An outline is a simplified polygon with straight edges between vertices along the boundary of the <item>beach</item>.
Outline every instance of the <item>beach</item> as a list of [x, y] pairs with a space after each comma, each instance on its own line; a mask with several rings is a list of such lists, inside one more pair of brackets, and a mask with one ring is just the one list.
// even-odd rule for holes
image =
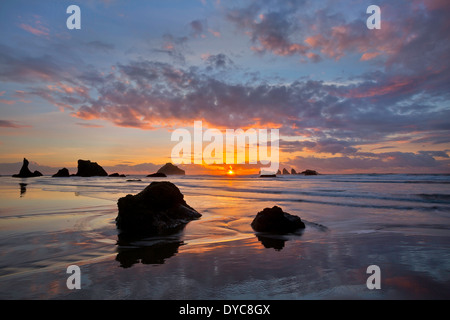
[[[356, 174], [351, 175], [281, 175], [275, 178], [261, 178], [257, 176], [170, 176], [166, 178], [152, 178], [141, 176], [129, 176], [125, 178], [101, 177], [81, 177], [53, 178], [48, 176], [25, 178], [0, 177], [0, 299], [221, 299], [312, 299], [450, 299], [450, 175]], [[181, 190], [187, 203], [203, 215], [200, 219], [189, 222], [184, 229], [174, 234], [149, 237], [131, 241], [120, 239], [115, 223], [118, 199], [128, 194], [137, 194], [153, 181], [171, 181]], [[277, 235], [256, 233], [250, 225], [257, 212], [275, 205], [302, 219], [307, 228], [293, 234]], [[69, 290], [66, 285], [68, 265], [78, 265], [81, 271], [81, 290]], [[367, 267], [377, 264], [381, 271], [381, 289], [370, 290], [366, 284], [368, 278]]]

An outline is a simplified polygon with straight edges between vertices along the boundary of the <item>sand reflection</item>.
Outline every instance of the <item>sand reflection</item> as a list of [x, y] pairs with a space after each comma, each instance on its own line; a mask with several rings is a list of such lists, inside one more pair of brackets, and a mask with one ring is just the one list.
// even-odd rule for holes
[[143, 236], [139, 237], [131, 237], [128, 235], [122, 233], [118, 235], [116, 260], [120, 263], [120, 267], [125, 268], [129, 268], [138, 263], [147, 264], [164, 264], [166, 260], [176, 255], [180, 246], [185, 244], [180, 238], [179, 234], [177, 234], [165, 237], [148, 237]]

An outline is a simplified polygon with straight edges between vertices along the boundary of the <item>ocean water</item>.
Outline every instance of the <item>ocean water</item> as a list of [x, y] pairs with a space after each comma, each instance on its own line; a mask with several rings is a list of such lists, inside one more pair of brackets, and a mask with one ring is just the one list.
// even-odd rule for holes
[[[149, 178], [138, 176], [123, 178], [102, 177], [82, 178], [78, 177], [62, 178], [41, 177], [24, 179], [0, 176], [0, 299], [450, 299], [450, 175], [361, 174], [357, 175], [281, 176], [276, 178], [201, 176], [184, 176], [164, 178]], [[136, 194], [152, 182], [169, 180], [178, 186], [188, 203], [203, 215], [200, 220], [191, 221], [181, 232], [172, 235], [125, 241], [120, 238], [114, 220], [117, 215], [117, 199], [128, 194]], [[258, 212], [278, 204], [284, 211], [300, 216], [307, 228], [294, 234], [281, 235], [259, 234], [252, 230], [250, 223]], [[81, 290], [69, 290], [66, 285], [68, 265], [78, 265], [81, 271]], [[366, 270], [371, 264], [380, 267], [380, 289], [369, 289], [365, 283], [371, 275]]]

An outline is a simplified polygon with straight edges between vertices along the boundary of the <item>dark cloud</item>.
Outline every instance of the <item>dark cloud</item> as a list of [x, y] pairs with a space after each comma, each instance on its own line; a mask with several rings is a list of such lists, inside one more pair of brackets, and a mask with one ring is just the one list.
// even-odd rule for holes
[[208, 70], [217, 69], [227, 69], [233, 67], [234, 65], [233, 61], [226, 55], [222, 53], [221, 53], [214, 55], [210, 55], [206, 58], [206, 62], [208, 66]]
[[299, 171], [307, 168], [316, 170], [322, 173], [327, 173], [332, 172], [336, 173], [357, 172], [391, 172], [414, 173], [450, 173], [450, 161], [446, 160], [437, 160], [428, 154], [401, 152], [390, 152], [377, 154], [371, 153], [364, 156], [353, 157], [345, 156], [322, 158], [314, 156], [308, 157], [296, 157], [287, 163]]
[[189, 25], [190, 25], [194, 37], [197, 37], [202, 35], [205, 29], [206, 22], [199, 20], [195, 20], [191, 21]]
[[48, 81], [52, 81], [58, 79], [66, 79], [68, 74], [65, 74], [64, 67], [55, 62], [52, 56], [48, 55], [44, 55], [37, 57], [30, 56], [6, 46], [0, 44], [0, 80], [5, 81], [10, 81], [22, 83], [26, 83]]
[[87, 48], [94, 50], [102, 51], [102, 52], [106, 53], [111, 51], [114, 50], [115, 46], [112, 44], [104, 42], [99, 40], [94, 40], [96, 41], [92, 41], [88, 42], [85, 44]]
[[20, 128], [29, 127], [31, 126], [20, 124], [20, 123], [16, 121], [4, 120], [0, 120], [0, 127], [7, 128]]
[[354, 141], [353, 143], [345, 140], [339, 140], [331, 138], [327, 138], [323, 139], [320, 139], [316, 141], [305, 140], [301, 141], [288, 141], [280, 140], [280, 149], [287, 152], [306, 151], [311, 151], [315, 153], [328, 153], [333, 155], [337, 154], [341, 154], [346, 155], [355, 154], [359, 149], [352, 146], [356, 144]]
[[298, 18], [295, 14], [296, 10], [302, 3], [301, 1], [295, 2], [268, 1], [262, 2], [257, 2], [253, 1], [251, 4], [243, 8], [232, 8], [227, 10], [226, 18], [237, 26], [241, 30], [246, 31], [249, 35], [253, 44], [252, 49], [256, 52], [263, 53], [268, 51], [281, 56], [290, 56], [296, 54], [311, 58], [315, 62], [320, 61], [320, 57], [316, 54], [309, 52], [309, 48], [304, 43], [292, 40], [295, 34], [298, 30]]
[[160, 48], [153, 49], [153, 52], [160, 53], [167, 55], [172, 58], [174, 62], [184, 65], [185, 63], [185, 53], [189, 50], [187, 42], [189, 38], [186, 36], [182, 36], [178, 37], [171, 34], [164, 34], [162, 47]]

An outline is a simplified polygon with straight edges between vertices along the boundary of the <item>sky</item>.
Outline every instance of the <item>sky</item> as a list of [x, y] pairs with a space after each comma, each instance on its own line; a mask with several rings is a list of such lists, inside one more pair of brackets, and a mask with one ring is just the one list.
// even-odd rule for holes
[[[175, 129], [193, 130], [194, 121], [202, 121], [204, 128], [231, 129], [279, 129], [280, 167], [299, 171], [313, 169], [323, 173], [450, 173], [450, 2], [446, 0], [348, 0], [344, 1], [288, 0], [231, 1], [215, 0], [122, 1], [118, 0], [88, 1], [41, 1], [2, 0], [0, 6], [0, 174], [17, 173], [24, 156], [31, 162], [30, 169], [52, 174], [64, 166], [76, 171], [77, 159], [87, 159], [98, 162], [110, 172], [150, 174], [163, 164], [171, 161], [171, 152], [177, 142], [170, 139]], [[183, 164], [188, 173], [224, 174], [229, 164], [204, 166]], [[67, 6], [79, 5], [81, 16], [81, 29], [68, 29], [66, 23], [71, 14], [66, 12]], [[365, 12], [370, 5], [380, 6], [381, 29], [369, 29], [365, 23], [372, 14]], [[237, 173], [258, 173], [259, 166], [236, 165]]]

